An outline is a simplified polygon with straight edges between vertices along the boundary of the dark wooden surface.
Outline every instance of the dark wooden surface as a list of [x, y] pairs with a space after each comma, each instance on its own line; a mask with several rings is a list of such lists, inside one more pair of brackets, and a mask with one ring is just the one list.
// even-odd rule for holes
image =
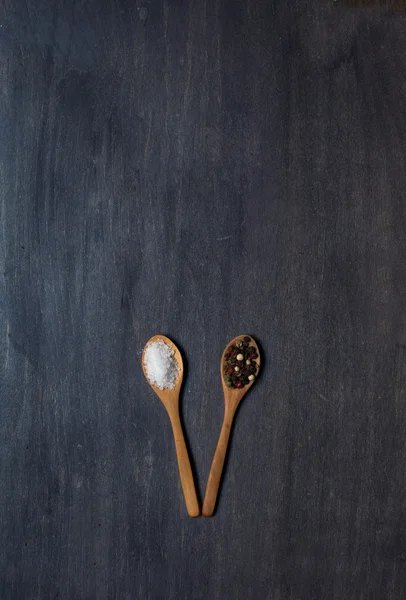
[[[4, 0], [0, 1], [0, 442], [0, 600], [328, 600], [403, 600], [406, 596], [406, 384], [405, 255], [406, 17], [382, 11], [349, 10], [338, 4], [241, 0], [198, 1]], [[222, 419], [223, 408], [218, 362], [226, 341], [246, 331], [260, 341], [265, 359], [262, 376], [239, 410], [218, 511], [213, 519], [189, 519], [183, 502], [168, 417], [143, 377], [139, 358], [145, 341], [154, 333], [165, 333], [181, 346], [188, 366], [182, 408], [202, 496]]]

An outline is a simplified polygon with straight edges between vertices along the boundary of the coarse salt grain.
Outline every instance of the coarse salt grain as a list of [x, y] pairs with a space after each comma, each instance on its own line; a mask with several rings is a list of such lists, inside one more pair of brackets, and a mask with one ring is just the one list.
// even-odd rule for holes
[[177, 360], [174, 356], [175, 352], [162, 340], [157, 340], [148, 344], [145, 349], [143, 359], [146, 372], [150, 383], [162, 390], [169, 388], [173, 390], [180, 370]]

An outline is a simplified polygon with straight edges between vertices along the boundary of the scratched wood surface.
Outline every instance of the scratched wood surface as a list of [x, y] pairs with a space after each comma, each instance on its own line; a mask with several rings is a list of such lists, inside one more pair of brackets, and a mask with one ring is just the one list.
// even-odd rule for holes
[[[405, 257], [406, 17], [386, 11], [350, 10], [334, 2], [263, 1], [75, 0], [0, 0], [0, 600], [403, 600], [406, 596], [406, 382]], [[218, 362], [226, 342], [244, 331], [256, 336], [264, 357], [262, 376], [240, 407], [216, 517], [190, 520], [184, 508], [168, 417], [143, 377], [139, 359], [144, 342], [155, 333], [167, 334], [182, 348], [187, 369], [182, 411], [202, 496], [220, 428], [223, 408]]]

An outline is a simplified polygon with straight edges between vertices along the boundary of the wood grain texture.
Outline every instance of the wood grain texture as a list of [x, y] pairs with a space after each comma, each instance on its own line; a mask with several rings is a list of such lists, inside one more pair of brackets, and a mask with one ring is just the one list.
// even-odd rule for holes
[[[403, 600], [406, 596], [406, 390], [405, 253], [406, 26], [404, 16], [386, 11], [354, 11], [331, 2], [303, 3], [295, 1], [68, 0], [0, 0], [0, 350], [0, 596], [2, 600], [308, 600]], [[260, 341], [263, 361], [261, 378], [238, 412], [219, 510], [213, 519], [189, 519], [181, 502], [174, 448], [165, 412], [152, 396], [139, 364], [142, 348], [152, 334], [163, 331], [181, 347], [186, 367], [182, 413], [201, 489], [206, 482], [224, 408], [217, 365], [225, 343], [243, 329]]]
[[357, 9], [361, 8], [372, 9], [380, 9], [400, 11], [406, 11], [406, 0], [333, 0], [341, 3], [345, 6]]

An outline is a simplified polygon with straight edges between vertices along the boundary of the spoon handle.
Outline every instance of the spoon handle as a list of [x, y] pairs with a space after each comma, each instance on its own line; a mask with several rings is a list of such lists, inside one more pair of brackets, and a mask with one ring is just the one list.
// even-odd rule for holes
[[188, 513], [190, 517], [196, 517], [200, 515], [200, 510], [196, 492], [192, 470], [181, 424], [178, 412], [172, 410], [169, 414], [173, 432], [180, 476], [183, 492]]
[[235, 411], [235, 409], [231, 410], [226, 408], [223, 423], [218, 442], [212, 463], [208, 479], [203, 506], [202, 514], [207, 517], [212, 516], [214, 511], [220, 484], [228, 446], [231, 429]]

